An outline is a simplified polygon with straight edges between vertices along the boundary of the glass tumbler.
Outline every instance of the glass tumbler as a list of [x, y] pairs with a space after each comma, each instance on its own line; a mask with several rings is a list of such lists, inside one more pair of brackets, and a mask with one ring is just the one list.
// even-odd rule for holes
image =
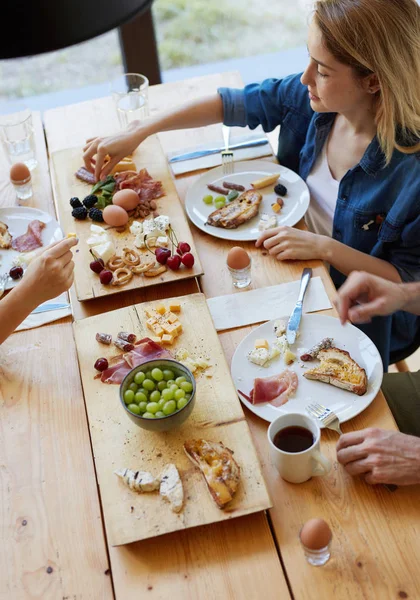
[[251, 283], [251, 258], [249, 264], [247, 267], [240, 269], [234, 269], [227, 265], [232, 278], [234, 287], [241, 289], [248, 287]]
[[2, 130], [2, 141], [11, 163], [24, 162], [31, 171], [37, 166], [37, 161], [35, 155], [35, 149], [34, 134], [32, 122], [32, 115], [28, 108], [17, 113], [7, 115], [1, 120]]
[[127, 73], [111, 82], [111, 92], [116, 108], [120, 125], [123, 130], [134, 120], [142, 120], [147, 117], [149, 113], [148, 102], [148, 94], [149, 80], [142, 74]]

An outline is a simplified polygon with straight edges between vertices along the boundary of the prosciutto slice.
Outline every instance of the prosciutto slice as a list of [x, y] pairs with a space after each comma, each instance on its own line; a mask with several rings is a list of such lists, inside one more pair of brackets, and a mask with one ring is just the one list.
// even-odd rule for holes
[[43, 246], [42, 239], [42, 231], [46, 225], [42, 222], [38, 220], [34, 220], [29, 223], [28, 228], [26, 233], [12, 240], [12, 248], [20, 252], [29, 252]]
[[269, 402], [274, 406], [278, 407], [286, 403], [291, 395], [296, 391], [298, 384], [298, 379], [296, 373], [287, 369], [280, 374], [264, 378], [256, 378], [254, 381], [254, 387], [250, 394], [250, 399], [253, 405]]
[[137, 173], [129, 172], [122, 173], [116, 177], [116, 180], [118, 189], [133, 189], [139, 196], [140, 200], [149, 200], [156, 199], [164, 195], [163, 187], [161, 182], [153, 179], [148, 172], [147, 169], [141, 169], [137, 175]]
[[159, 358], [172, 358], [172, 355], [164, 348], [147, 337], [139, 341], [133, 350], [124, 354], [120, 360], [101, 373], [101, 382], [109, 384], [121, 384], [126, 375], [134, 368], [149, 360], [153, 360]]

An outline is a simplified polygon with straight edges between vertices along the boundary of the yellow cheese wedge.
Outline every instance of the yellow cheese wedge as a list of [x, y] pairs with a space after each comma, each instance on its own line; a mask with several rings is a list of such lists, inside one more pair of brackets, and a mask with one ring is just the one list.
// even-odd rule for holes
[[279, 179], [280, 175], [280, 172], [279, 174], [271, 175], [260, 179], [255, 181], [256, 182], [251, 183], [251, 186], [255, 189], [260, 189], [268, 186], [273, 184]]
[[156, 311], [161, 315], [162, 315], [166, 312], [166, 308], [162, 305], [158, 305], [156, 308]]
[[[126, 171], [133, 171], [137, 172], [137, 168], [135, 164], [132, 159], [132, 158], [131, 154], [121, 160], [117, 165], [115, 165], [111, 171], [111, 174], [114, 174]], [[105, 158], [105, 165], [107, 161]]]
[[269, 346], [268, 341], [264, 339], [257, 339], [255, 342], [255, 347], [256, 349], [260, 348], [264, 348], [268, 350]]
[[181, 305], [178, 303], [173, 303], [169, 305], [169, 310], [173, 312], [180, 312], [181, 310]]

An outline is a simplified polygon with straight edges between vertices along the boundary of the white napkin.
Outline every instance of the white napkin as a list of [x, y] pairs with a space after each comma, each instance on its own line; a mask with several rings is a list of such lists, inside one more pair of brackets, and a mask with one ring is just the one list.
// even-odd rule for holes
[[[39, 327], [46, 324], [59, 320], [72, 314], [72, 310], [70, 306], [64, 308], [56, 309], [38, 313], [32, 313], [17, 327], [15, 331], [25, 330]], [[39, 306], [47, 307], [49, 305], [69, 303], [68, 294], [64, 293], [59, 296], [44, 303]]]
[[[288, 317], [292, 312], [297, 300], [300, 286], [300, 280], [296, 281], [239, 293], [211, 298], [207, 302], [216, 330], [221, 331], [251, 324], [263, 322], [282, 317]], [[304, 299], [303, 314], [332, 308], [331, 304], [322, 281], [320, 277], [312, 277]]]
[[[173, 163], [169, 163], [174, 175], [178, 175], [198, 170], [216, 167], [222, 164], [220, 151], [218, 153], [194, 159], [177, 162]], [[272, 148], [268, 140], [267, 144], [260, 146], [233, 150], [235, 162], [273, 155]], [[168, 159], [177, 155], [206, 149], [216, 147], [221, 147], [223, 143], [222, 137], [203, 144], [181, 149], [167, 154]], [[263, 138], [265, 135], [263, 131], [259, 129], [253, 132], [248, 129], [246, 135], [235, 135], [230, 137], [230, 143], [233, 144], [251, 141], [257, 139]]]

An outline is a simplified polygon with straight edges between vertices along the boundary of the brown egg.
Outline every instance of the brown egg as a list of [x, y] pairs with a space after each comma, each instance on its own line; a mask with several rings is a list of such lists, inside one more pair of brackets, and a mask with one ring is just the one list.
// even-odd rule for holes
[[139, 196], [134, 190], [130, 189], [124, 189], [115, 193], [112, 200], [113, 204], [121, 207], [127, 211], [132, 210], [138, 206], [139, 202]]
[[250, 263], [250, 258], [247, 252], [243, 248], [239, 247], [233, 247], [229, 252], [227, 256], [227, 265], [232, 269], [242, 269], [248, 267]]
[[30, 176], [30, 171], [27, 166], [23, 163], [16, 163], [11, 167], [10, 172], [10, 181], [18, 183], [27, 180]]
[[120, 227], [126, 225], [128, 221], [128, 215], [126, 211], [119, 206], [109, 205], [103, 211], [103, 216], [104, 220], [108, 225], [116, 227]]
[[303, 545], [307, 548], [313, 550], [318, 550], [327, 546], [332, 538], [332, 533], [330, 527], [324, 520], [317, 518], [313, 518], [306, 522], [302, 528], [300, 534], [300, 538]]

